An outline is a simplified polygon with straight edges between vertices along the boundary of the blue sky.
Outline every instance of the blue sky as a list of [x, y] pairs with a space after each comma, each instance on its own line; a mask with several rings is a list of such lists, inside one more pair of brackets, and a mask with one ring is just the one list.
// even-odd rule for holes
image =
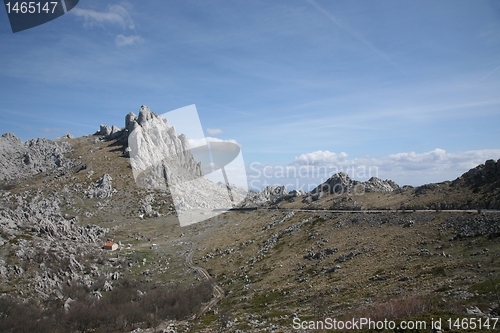
[[[364, 179], [370, 175], [355, 174], [364, 167], [376, 166], [378, 177], [393, 179], [400, 184], [417, 185], [454, 178], [487, 159], [500, 159], [500, 5], [497, 1], [208, 1], [110, 1], [83, 0], [68, 14], [46, 24], [15, 34], [11, 32], [6, 13], [0, 15], [1, 60], [0, 75], [0, 133], [13, 132], [24, 140], [36, 137], [57, 138], [69, 132], [76, 136], [94, 133], [101, 123], [123, 127], [126, 113], [137, 112], [143, 103], [159, 114], [195, 103], [206, 135], [235, 140], [241, 145], [247, 167], [254, 162], [249, 174], [262, 185], [263, 176], [255, 178], [263, 168], [327, 166], [330, 171], [351, 168], [354, 178]], [[268, 183], [289, 182], [275, 171]]]

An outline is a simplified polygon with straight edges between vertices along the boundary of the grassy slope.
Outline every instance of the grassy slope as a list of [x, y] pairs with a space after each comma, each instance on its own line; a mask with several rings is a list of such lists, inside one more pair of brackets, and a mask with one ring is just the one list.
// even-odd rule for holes
[[[475, 305], [485, 312], [498, 295], [493, 288], [499, 281], [500, 238], [481, 236], [460, 239], [454, 238], [454, 230], [441, 230], [440, 225], [446, 219], [459, 214], [433, 212], [429, 213], [340, 214], [309, 212], [300, 212], [274, 228], [266, 229], [267, 224], [280, 218], [286, 213], [277, 211], [233, 212], [182, 229], [172, 214], [157, 218], [139, 218], [140, 200], [151, 194], [165, 203], [154, 208], [166, 215], [171, 200], [168, 194], [149, 191], [136, 187], [128, 161], [122, 154], [122, 149], [111, 142], [96, 142], [94, 136], [69, 140], [75, 147], [70, 157], [82, 163], [64, 175], [54, 172], [35, 177], [25, 186], [12, 189], [13, 193], [33, 189], [61, 192], [66, 185], [64, 213], [79, 216], [81, 224], [94, 223], [111, 229], [107, 237], [131, 246], [108, 256], [128, 257], [145, 264], [136, 264], [125, 269], [132, 278], [176, 285], [191, 285], [199, 280], [198, 276], [186, 267], [184, 262], [187, 251], [194, 246], [194, 263], [207, 269], [227, 293], [220, 307], [227, 310], [231, 319], [240, 318], [234, 328], [259, 331], [259, 324], [268, 328], [273, 322], [291, 329], [290, 315], [294, 313], [303, 318], [314, 318], [320, 315], [337, 316], [348, 315], [382, 301], [408, 298], [415, 303], [417, 295], [424, 308], [434, 313], [439, 309], [460, 314], [467, 305]], [[397, 194], [368, 193], [350, 197], [325, 196], [312, 205], [326, 209], [341, 200], [348, 205], [355, 201], [366, 208], [399, 208], [403, 206], [430, 206], [435, 203], [470, 200], [475, 194], [445, 185], [418, 197], [412, 190]], [[111, 199], [100, 200], [87, 198], [81, 192], [105, 173], [111, 174], [116, 192]], [[258, 254], [264, 243], [274, 234], [305, 219], [311, 219], [297, 231], [283, 234], [269, 252]], [[218, 326], [217, 315], [209, 314], [197, 321], [198, 329]], [[338, 251], [319, 260], [304, 259], [305, 254], [336, 247]], [[298, 208], [307, 206], [299, 200], [279, 203], [281, 207]], [[342, 262], [335, 261], [339, 256], [354, 253], [352, 259]], [[153, 270], [151, 277], [141, 274], [147, 269]], [[337, 265], [342, 268], [330, 273], [324, 273]], [[152, 243], [158, 244], [157, 251], [150, 248]], [[415, 223], [410, 227], [403, 227], [411, 220]], [[75, 183], [82, 184], [81, 188], [74, 188]]]
[[[476, 305], [484, 311], [496, 300], [496, 294], [491, 287], [480, 289], [499, 277], [500, 238], [483, 236], [452, 240], [454, 236], [453, 230], [439, 230], [442, 221], [454, 215], [448, 213], [376, 214], [334, 214], [298, 213], [276, 229], [283, 229], [305, 218], [312, 217], [311, 222], [307, 223], [298, 231], [286, 234], [279, 238], [276, 246], [253, 265], [248, 264], [249, 258], [258, 257], [257, 253], [262, 244], [277, 230], [264, 228], [273, 217], [277, 218], [285, 214], [277, 212], [255, 212], [251, 213], [229, 213], [224, 218], [224, 224], [197, 245], [202, 248], [198, 257], [198, 263], [207, 267], [217, 278], [223, 288], [230, 293], [224, 302], [236, 317], [244, 318], [253, 313], [260, 318], [291, 326], [291, 320], [287, 317], [293, 313], [305, 318], [313, 317], [318, 294], [322, 300], [321, 312], [338, 315], [373, 302], [423, 295], [435, 311], [439, 308], [461, 312], [465, 305]], [[339, 248], [337, 252], [321, 260], [308, 260], [303, 257], [310, 251], [314, 252], [330, 247]], [[202, 259], [218, 245], [222, 253], [210, 259]], [[335, 261], [341, 254], [355, 253], [352, 259], [340, 263]], [[325, 273], [321, 268], [333, 268], [336, 264], [342, 267], [333, 273]], [[404, 227], [404, 223], [410, 220], [416, 221], [412, 227]], [[245, 275], [250, 281], [249, 287], [244, 287]]]

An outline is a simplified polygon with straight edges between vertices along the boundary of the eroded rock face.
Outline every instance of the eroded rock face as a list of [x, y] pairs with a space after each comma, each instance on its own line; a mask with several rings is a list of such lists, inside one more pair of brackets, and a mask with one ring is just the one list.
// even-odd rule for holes
[[111, 128], [109, 126], [102, 124], [101, 123], [99, 131], [96, 133], [99, 135], [105, 136], [109, 136], [111, 133]]
[[494, 160], [488, 160], [484, 163], [468, 171], [458, 178], [455, 182], [461, 179], [465, 180], [469, 185], [476, 186], [480, 186], [487, 183], [494, 183], [500, 180], [500, 159], [496, 161]]
[[41, 138], [37, 139], [30, 139], [24, 143], [12, 133], [5, 133], [0, 138], [0, 180], [8, 181], [22, 178], [57, 168], [71, 167], [75, 164], [63, 155], [71, 150], [72, 148], [68, 142], [50, 140]]
[[63, 285], [71, 281], [90, 286], [92, 280], [86, 272], [86, 268], [81, 261], [86, 255], [100, 252], [101, 239], [108, 230], [94, 225], [79, 226], [77, 217], [64, 217], [60, 209], [61, 199], [57, 196], [47, 196], [39, 191], [10, 196], [2, 199], [0, 203], [0, 229], [2, 236], [1, 241], [19, 262], [25, 263], [24, 267], [10, 264], [0, 259], [0, 271], [4, 279], [20, 281], [15, 287], [25, 293], [34, 293], [42, 299], [49, 299], [60, 298]]
[[321, 192], [329, 194], [338, 193], [343, 193], [350, 192], [355, 186], [359, 184], [359, 182], [353, 180], [349, 177], [347, 173], [341, 172], [333, 175], [326, 181], [310, 192], [314, 195]]
[[[125, 130], [128, 134], [128, 152], [135, 182], [141, 187], [163, 191], [169, 190], [172, 196], [181, 225], [185, 225], [199, 221], [200, 217], [193, 216], [188, 212], [203, 211], [211, 211], [215, 209], [226, 209], [232, 207], [233, 202], [240, 202], [246, 193], [242, 194], [238, 191], [232, 191], [232, 200], [228, 193], [232, 185], [220, 185], [204, 177], [201, 162], [197, 163], [191, 152], [188, 138], [183, 134], [178, 135], [175, 128], [169, 124], [168, 120], [154, 113], [146, 106], [142, 106], [138, 117], [131, 113], [127, 115], [125, 120], [126, 126]], [[144, 214], [150, 214], [149, 210], [144, 209]]]
[[363, 183], [364, 184], [365, 192], [391, 192], [399, 189], [399, 185], [394, 182], [395, 181], [389, 180], [383, 180], [379, 178], [375, 177], [371, 177], [368, 181]]
[[101, 199], [109, 198], [117, 191], [113, 187], [112, 181], [112, 177], [106, 173], [98, 179], [96, 183], [91, 185], [85, 192], [86, 196], [89, 198], [93, 198], [95, 197]]
[[[148, 187], [165, 188], [164, 179], [173, 180], [177, 175], [181, 174], [188, 179], [194, 179], [203, 176], [201, 166], [194, 159], [190, 151], [189, 143], [185, 135], [177, 135], [175, 128], [170, 126], [167, 120], [160, 116], [150, 111], [148, 107], [143, 105], [140, 110], [138, 118], [133, 113], [129, 113], [126, 118], [126, 128], [134, 130], [128, 134], [128, 145], [130, 149], [130, 160], [136, 180], [143, 180], [149, 182]], [[148, 176], [144, 177], [146, 172]]]
[[395, 182], [389, 180], [385, 180], [375, 177], [370, 178], [367, 182], [362, 182], [351, 179], [348, 174], [344, 172], [340, 172], [333, 175], [326, 181], [314, 189], [311, 194], [320, 196], [319, 193], [334, 194], [350, 193], [353, 192], [360, 194], [366, 192], [391, 192], [400, 188]]
[[267, 187], [260, 191], [253, 199], [257, 202], [274, 202], [281, 198], [282, 197], [288, 195], [288, 191], [286, 187], [284, 186], [267, 186]]
[[294, 198], [303, 197], [303, 203], [308, 203], [321, 199], [324, 195], [335, 194], [341, 195], [347, 193], [362, 194], [366, 192], [390, 192], [401, 189], [396, 183], [390, 180], [383, 180], [374, 176], [365, 182], [356, 181], [351, 179], [348, 174], [344, 172], [340, 172], [333, 175], [327, 180], [308, 193], [298, 190], [288, 191], [285, 186], [268, 186], [259, 192], [248, 198], [242, 207], [250, 207], [269, 204], [276, 204], [283, 200], [294, 200]]

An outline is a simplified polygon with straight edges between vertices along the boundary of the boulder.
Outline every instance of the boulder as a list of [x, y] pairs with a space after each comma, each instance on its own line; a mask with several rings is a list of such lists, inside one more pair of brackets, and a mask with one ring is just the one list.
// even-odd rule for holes
[[100, 127], [99, 131], [96, 133], [99, 135], [107, 137], [108, 136], [111, 134], [111, 127], [103, 124], [101, 124]]

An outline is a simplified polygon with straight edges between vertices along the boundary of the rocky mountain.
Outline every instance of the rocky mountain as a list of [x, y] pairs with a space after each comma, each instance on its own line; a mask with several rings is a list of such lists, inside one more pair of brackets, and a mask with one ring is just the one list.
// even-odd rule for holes
[[489, 160], [482, 164], [470, 170], [449, 184], [450, 187], [457, 188], [465, 188], [470, 190], [475, 194], [469, 197], [468, 201], [475, 204], [480, 207], [487, 209], [500, 209], [500, 159], [498, 160]]
[[142, 106], [138, 116], [130, 112], [126, 118], [126, 125], [123, 136], [127, 136], [128, 151], [133, 172], [135, 178], [141, 185], [156, 188], [166, 188], [167, 183], [174, 183], [177, 176], [190, 180], [199, 178], [203, 176], [201, 164], [196, 162], [190, 151], [188, 138], [183, 134], [178, 135], [174, 127], [169, 126], [168, 120], [150, 111], [147, 106]]
[[261, 206], [265, 205], [274, 204], [283, 200], [287, 197], [289, 193], [285, 186], [267, 186], [259, 192], [250, 192], [244, 203], [242, 203], [242, 208], [247, 208]]
[[494, 189], [498, 187], [500, 180], [500, 159], [496, 161], [494, 160], [488, 160], [484, 163], [468, 171], [454, 181], [453, 183], [457, 184], [461, 181], [465, 181], [469, 185], [474, 188], [479, 188], [485, 186], [489, 187], [486, 189]]
[[22, 140], [11, 133], [5, 133], [0, 138], [0, 180], [5, 181], [11, 181], [30, 176], [56, 168], [66, 168], [72, 166], [72, 161], [65, 156], [71, 149], [71, 145], [63, 141], [53, 141], [41, 138], [37, 139], [31, 139], [23, 143]]
[[[23, 142], [12, 134], [4, 134], [0, 139], [1, 166], [0, 215], [0, 331], [15, 331], [15, 327], [41, 332], [139, 332], [166, 331], [281, 332], [293, 331], [293, 319], [350, 318], [364, 317], [400, 320], [418, 317], [428, 321], [444, 315], [463, 318], [493, 318], [499, 315], [498, 291], [500, 287], [500, 219], [498, 213], [489, 209], [500, 209], [500, 161], [487, 161], [454, 180], [414, 187], [400, 186], [391, 181], [372, 178], [367, 181], [352, 180], [346, 173], [336, 173], [309, 193], [271, 186], [248, 195], [242, 206], [250, 210], [210, 213], [214, 208], [225, 209], [229, 190], [241, 199], [247, 194], [235, 185], [208, 181], [190, 151], [188, 138], [175, 130], [167, 120], [142, 105], [138, 114], [127, 114], [124, 128], [102, 125], [95, 134], [78, 138], [66, 137], [53, 141], [42, 139]], [[114, 242], [119, 248], [114, 251], [103, 250], [104, 242]], [[179, 216], [184, 216], [186, 224], [179, 225]]]
[[447, 181], [439, 183], [426, 184], [418, 187], [406, 186], [401, 187], [393, 181], [373, 177], [364, 182], [351, 179], [347, 173], [343, 172], [334, 174], [324, 182], [309, 192], [289, 191], [284, 187], [268, 187], [248, 197], [241, 207], [247, 208], [268, 206], [272, 207], [278, 205], [283, 208], [301, 208], [353, 210], [371, 209], [394, 210], [439, 210], [496, 209], [500, 209], [500, 188], [499, 165], [500, 161], [489, 160], [482, 164], [468, 171], [453, 181]]
[[318, 186], [309, 193], [312, 195], [313, 200], [318, 200], [323, 194], [337, 194], [350, 193], [361, 194], [367, 192], [391, 192], [400, 188], [398, 185], [392, 181], [388, 180], [382, 180], [376, 177], [371, 178], [365, 182], [356, 181], [351, 179], [348, 174], [344, 172], [340, 172], [333, 175], [323, 183]]
[[[188, 138], [183, 134], [177, 135], [175, 128], [169, 125], [168, 120], [150, 111], [148, 107], [142, 106], [138, 117], [131, 113], [126, 116], [126, 127], [123, 135], [128, 135], [127, 148], [133, 173], [136, 183], [142, 186], [159, 190], [169, 190], [172, 195], [180, 223], [184, 225], [198, 222], [213, 214], [213, 209], [225, 209], [230, 208], [241, 201], [246, 193], [242, 195], [241, 191], [234, 191], [229, 195], [227, 190], [231, 191], [229, 184], [223, 187], [204, 177], [201, 162], [196, 161], [191, 152]], [[203, 212], [204, 217], [193, 215], [193, 211]]]

